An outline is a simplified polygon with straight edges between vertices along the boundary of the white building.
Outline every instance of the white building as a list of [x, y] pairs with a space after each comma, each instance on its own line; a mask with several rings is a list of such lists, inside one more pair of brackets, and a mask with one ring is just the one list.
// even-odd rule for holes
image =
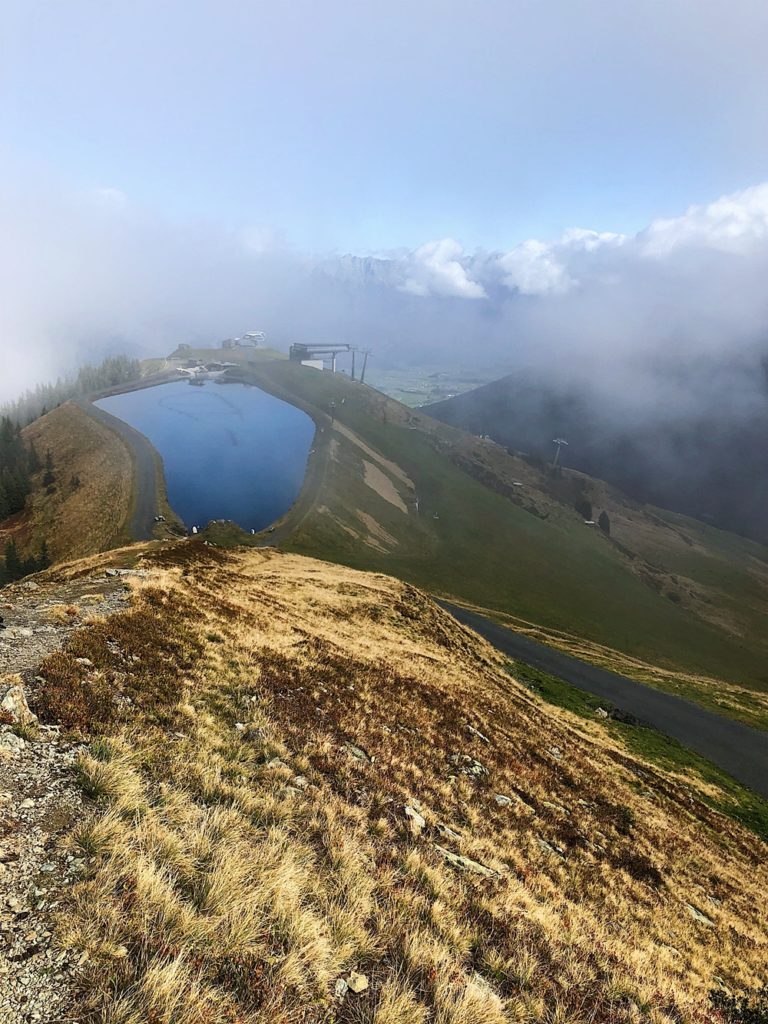
[[265, 347], [266, 335], [264, 331], [252, 331], [246, 333], [239, 338], [235, 339], [235, 343], [240, 347], [248, 347], [261, 348]]

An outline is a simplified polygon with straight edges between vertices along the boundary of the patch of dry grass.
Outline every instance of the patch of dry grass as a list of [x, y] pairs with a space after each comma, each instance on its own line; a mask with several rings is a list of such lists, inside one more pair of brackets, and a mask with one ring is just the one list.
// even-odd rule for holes
[[37, 420], [24, 430], [25, 441], [34, 443], [41, 460], [49, 448], [53, 452], [56, 480], [51, 491], [42, 484], [42, 470], [33, 480], [34, 488], [24, 515], [7, 521], [5, 533], [0, 532], [0, 542], [13, 536], [24, 554], [37, 553], [43, 540], [47, 543], [52, 562], [61, 562], [105, 550], [125, 536], [125, 527], [130, 511], [133, 480], [133, 468], [129, 450], [117, 435], [90, 417], [74, 404], [68, 402]]
[[48, 610], [47, 615], [50, 621], [55, 624], [70, 624], [76, 621], [80, 616], [80, 610], [77, 606], [73, 605], [55, 604]]
[[[87, 655], [97, 673], [124, 673], [121, 694], [79, 765], [84, 787], [93, 802], [91, 815], [69, 838], [88, 868], [60, 922], [59, 941], [84, 955], [80, 1019], [104, 1022], [336, 1022], [340, 1024], [501, 1024], [505, 1022], [696, 1022], [713, 1019], [707, 993], [719, 980], [738, 991], [764, 981], [768, 947], [764, 894], [768, 880], [764, 846], [755, 836], [698, 802], [674, 781], [509, 681], [492, 649], [477, 641], [414, 589], [391, 580], [272, 551], [223, 552], [186, 542], [144, 558], [150, 572], [131, 611], [75, 635], [69, 655]], [[367, 991], [337, 995], [336, 982], [354, 970], [368, 976]], [[424, 826], [408, 826], [404, 806], [418, 810]]]

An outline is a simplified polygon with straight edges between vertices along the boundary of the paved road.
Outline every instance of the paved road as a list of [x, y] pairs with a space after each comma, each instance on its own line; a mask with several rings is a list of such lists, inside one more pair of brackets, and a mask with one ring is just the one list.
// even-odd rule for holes
[[158, 495], [155, 450], [147, 438], [124, 421], [95, 406], [86, 398], [75, 399], [77, 405], [87, 414], [117, 433], [129, 446], [134, 457], [134, 477], [133, 490], [134, 504], [130, 520], [129, 527], [133, 539], [137, 541], [149, 540], [153, 538], [155, 517], [158, 513]]
[[768, 798], [768, 734], [705, 709], [694, 703], [645, 684], [594, 666], [504, 627], [481, 615], [443, 601], [439, 601], [457, 620], [473, 629], [503, 653], [600, 697], [681, 743], [726, 771], [738, 781]]

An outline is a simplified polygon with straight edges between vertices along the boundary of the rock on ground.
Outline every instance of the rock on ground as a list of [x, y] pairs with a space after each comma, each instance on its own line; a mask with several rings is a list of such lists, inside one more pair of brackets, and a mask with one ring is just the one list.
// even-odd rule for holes
[[83, 865], [63, 850], [60, 840], [84, 814], [83, 798], [73, 770], [78, 748], [60, 736], [56, 727], [38, 726], [26, 700], [31, 687], [45, 684], [37, 679], [41, 659], [62, 646], [70, 634], [89, 616], [108, 615], [127, 606], [129, 590], [122, 578], [84, 577], [64, 582], [28, 581], [0, 590], [0, 605], [6, 628], [0, 631], [0, 703], [5, 713], [0, 718], [0, 1024], [49, 1024], [70, 1019], [76, 964], [52, 943], [53, 920]]

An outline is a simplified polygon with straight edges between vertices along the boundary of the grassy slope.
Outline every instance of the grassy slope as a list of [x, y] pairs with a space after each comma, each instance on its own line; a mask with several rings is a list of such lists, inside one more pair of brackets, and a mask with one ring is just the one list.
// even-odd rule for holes
[[[721, 982], [739, 992], [766, 980], [765, 847], [754, 836], [698, 799], [689, 785], [627, 750], [622, 738], [585, 717], [545, 704], [509, 677], [497, 655], [411, 588], [396, 581], [273, 551], [224, 552], [192, 542], [147, 551], [132, 610], [86, 627], [44, 665], [44, 716], [91, 729], [91, 747], [79, 765], [93, 812], [71, 835], [74, 853], [85, 858], [84, 874], [60, 920], [59, 939], [86, 963], [81, 980], [88, 1007], [103, 1024], [167, 1020], [192, 1023], [302, 1021], [306, 1024], [506, 1024], [538, 1021], [685, 1024], [710, 1020], [707, 991]], [[335, 982], [359, 970], [371, 983], [363, 995], [335, 996]], [[442, 851], [463, 856], [492, 873], [452, 867]], [[410, 832], [403, 807], [418, 803], [424, 827]], [[94, 559], [67, 574], [100, 573]], [[478, 776], [463, 773], [471, 758], [483, 765]]]
[[622, 720], [621, 712], [614, 717], [614, 709], [609, 703], [530, 666], [515, 663], [509, 669], [516, 679], [548, 702], [563, 708], [591, 722], [595, 722], [598, 709], [609, 712], [609, 719], [597, 718], [598, 724], [631, 752], [674, 774], [682, 781], [692, 780], [702, 799], [717, 809], [741, 821], [768, 842], [768, 801], [735, 782], [729, 775], [676, 741], [647, 726]]
[[245, 347], [241, 348], [236, 347], [231, 349], [196, 347], [188, 349], [178, 349], [169, 356], [165, 362], [170, 366], [180, 365], [186, 360], [190, 359], [213, 360], [241, 363], [259, 363], [264, 361], [283, 360], [287, 358], [285, 354], [267, 347], [258, 349]]
[[[13, 535], [24, 554], [38, 551], [45, 538], [52, 561], [59, 562], [114, 547], [129, 540], [126, 527], [131, 505], [132, 462], [130, 452], [117, 435], [92, 419], [74, 404], [66, 403], [37, 420], [23, 431], [25, 439], [34, 443], [42, 461], [48, 448], [52, 452], [56, 479], [55, 488], [50, 495], [42, 484], [42, 471], [33, 479], [34, 489], [25, 511], [0, 526], [0, 544]], [[71, 483], [73, 476], [80, 477], [80, 488], [73, 488]]]
[[[291, 549], [362, 568], [386, 571], [438, 593], [451, 595], [488, 609], [501, 611], [614, 648], [650, 663], [733, 681], [757, 689], [766, 689], [766, 637], [750, 628], [768, 609], [765, 552], [756, 545], [719, 535], [684, 519], [686, 530], [697, 532], [691, 547], [660, 519], [605, 494], [603, 502], [613, 514], [621, 543], [642, 534], [644, 550], [630, 553], [585, 526], [573, 509], [546, 491], [549, 485], [542, 474], [501, 450], [410, 411], [374, 391], [330, 375], [286, 364], [267, 364], [249, 371], [254, 382], [276, 387], [326, 414], [335, 401], [335, 418], [405, 472], [416, 489], [389, 474], [409, 510], [406, 515], [364, 483], [361, 466], [366, 454], [345, 436], [333, 432], [334, 457], [330, 459], [319, 501], [288, 542]], [[646, 566], [655, 546], [675, 569], [675, 544], [685, 548], [686, 569], [703, 577], [692, 593], [670, 576], [670, 568]], [[707, 572], [728, 595], [729, 610], [738, 616], [742, 595], [754, 589], [741, 621], [717, 621], [717, 600], [705, 589]], [[498, 483], [520, 477], [527, 485], [510, 499], [473, 478], [482, 473]], [[368, 530], [358, 514], [363, 509], [384, 533]], [[724, 550], [734, 543], [741, 548], [740, 562]], [[413, 513], [415, 494], [420, 500], [420, 516]], [[456, 460], [472, 467], [471, 476]]]

